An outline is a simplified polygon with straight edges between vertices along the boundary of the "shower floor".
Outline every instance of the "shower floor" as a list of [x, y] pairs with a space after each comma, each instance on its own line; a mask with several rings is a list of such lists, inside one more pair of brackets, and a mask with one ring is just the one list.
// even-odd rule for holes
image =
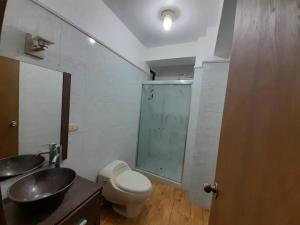
[[144, 161], [139, 163], [137, 166], [137, 168], [145, 171], [148, 172], [152, 173], [161, 177], [169, 179], [178, 183], [181, 183], [182, 175], [182, 162], [180, 162], [169, 160], [169, 161], [158, 159], [160, 158], [148, 158], [148, 159]]

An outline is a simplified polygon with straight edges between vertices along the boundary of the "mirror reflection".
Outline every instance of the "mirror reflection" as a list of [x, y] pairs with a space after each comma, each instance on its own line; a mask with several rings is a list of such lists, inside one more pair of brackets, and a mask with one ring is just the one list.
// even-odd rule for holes
[[60, 143], [61, 129], [62, 100], [63, 86], [63, 73], [34, 65], [2, 57], [0, 58], [1, 66], [5, 72], [1, 74], [0, 81], [1, 87], [0, 96], [0, 100], [6, 106], [5, 110], [1, 110], [0, 117], [0, 122], [1, 126], [0, 131], [1, 138], [0, 151], [0, 157], [1, 159], [17, 155], [32, 154], [36, 154], [49, 149], [48, 145], [51, 143]]
[[62, 95], [63, 73], [21, 62], [20, 67], [19, 94], [19, 135], [18, 154], [29, 154], [36, 153], [41, 150], [47, 148], [47, 144], [54, 143], [60, 143], [61, 113], [62, 99]]

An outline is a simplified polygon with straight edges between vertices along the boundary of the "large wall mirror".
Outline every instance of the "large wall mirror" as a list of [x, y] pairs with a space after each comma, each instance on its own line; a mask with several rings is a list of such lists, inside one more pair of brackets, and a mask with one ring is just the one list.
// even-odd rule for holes
[[1, 104], [0, 117], [0, 158], [6, 158], [14, 155], [35, 154], [47, 150], [49, 143], [56, 143], [62, 145], [62, 158], [67, 159], [68, 137], [69, 111], [71, 74], [56, 71], [33, 65], [4, 57], [0, 57], [0, 66], [1, 70], [0, 77], [0, 100]]

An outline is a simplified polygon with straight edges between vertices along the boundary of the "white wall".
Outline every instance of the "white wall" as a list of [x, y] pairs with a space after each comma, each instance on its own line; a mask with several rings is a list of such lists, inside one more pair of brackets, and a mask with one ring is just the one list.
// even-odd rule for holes
[[48, 148], [42, 145], [53, 143], [60, 143], [61, 116], [62, 96], [63, 73], [47, 69], [37, 66], [25, 63], [20, 63], [19, 100], [19, 154], [34, 154], [44, 149]]
[[235, 19], [236, 12], [237, 0], [224, 0], [224, 5], [220, 24], [220, 28], [218, 34], [217, 43], [216, 41], [215, 55], [221, 57], [226, 58], [230, 58], [232, 46], [234, 29]]
[[166, 59], [182, 58], [189, 57], [195, 57], [197, 53], [196, 48], [197, 50], [197, 42], [189, 42], [191, 43], [187, 43], [172, 45], [170, 45], [158, 47], [148, 48], [144, 57], [145, 61], [163, 60]]
[[162, 47], [146, 48], [104, 3], [100, 0], [89, 0], [89, 5], [85, 1], [77, 0], [32, 0], [47, 8], [86, 32], [91, 36], [107, 46], [135, 65], [147, 72], [149, 72], [149, 67], [144, 63], [148, 61], [188, 57], [196, 57], [196, 67], [202, 66], [203, 61], [214, 56], [214, 52], [218, 34], [224, 0], [220, 0], [220, 7], [218, 13], [218, 19], [215, 25], [207, 29], [206, 35], [199, 37], [198, 41], [194, 42], [163, 46]]
[[190, 196], [190, 200], [205, 208], [210, 208], [211, 200], [211, 195], [203, 192], [203, 183], [214, 183], [215, 171], [218, 151], [221, 128], [228, 76], [229, 66], [229, 62], [219, 62], [217, 63], [204, 63], [203, 68], [195, 69], [195, 77], [194, 88], [197, 89], [197, 95], [194, 95], [194, 101], [198, 101], [194, 107], [194, 113], [191, 118], [190, 129], [190, 133], [188, 141], [188, 146], [187, 150], [188, 158], [186, 158], [185, 187], [189, 192]]
[[193, 80], [194, 74], [194, 66], [192, 65], [187, 65], [185, 66], [171, 66], [161, 67], [151, 68], [155, 71], [156, 75], [156, 80]]
[[195, 144], [197, 137], [197, 126], [199, 114], [198, 113], [200, 105], [200, 99], [202, 88], [202, 80], [203, 76], [200, 75], [200, 70], [201, 72], [202, 68], [197, 68], [194, 72], [194, 78], [192, 86], [191, 104], [190, 109], [190, 116], [188, 129], [188, 133], [186, 143], [186, 151], [184, 164], [183, 179], [183, 188], [188, 191], [190, 191], [191, 182], [192, 176], [194, 149], [195, 151]]
[[209, 28], [205, 37], [199, 38], [197, 45], [196, 52], [197, 50], [196, 56], [196, 60], [195, 67], [201, 67], [204, 61], [208, 60], [214, 57], [214, 53], [216, 44], [219, 27], [219, 25], [217, 25], [217, 26]]
[[214, 56], [214, 51], [218, 33], [219, 26], [208, 28], [206, 36], [199, 38], [197, 42], [186, 43], [159, 47], [153, 48], [149, 48], [146, 52], [145, 61], [150, 61], [170, 59], [190, 57], [196, 57], [195, 67], [201, 67], [203, 62], [204, 61]]
[[[141, 92], [141, 83], [150, 78], [147, 74], [126, 61], [100, 44], [90, 44], [88, 37], [52, 14], [29, 0], [8, 0], [7, 10], [5, 16], [0, 47], [0, 54], [33, 64], [60, 71], [72, 73], [70, 122], [77, 122], [80, 126], [79, 132], [69, 134], [69, 159], [64, 162], [64, 166], [74, 168], [78, 174], [95, 181], [98, 171], [108, 163], [116, 159], [126, 160], [131, 166], [134, 166], [137, 142]], [[55, 44], [49, 48], [45, 60], [38, 60], [23, 54], [25, 36], [26, 32], [38, 33], [42, 36], [51, 36]]]
[[149, 73], [149, 68], [143, 60], [145, 52], [145, 48], [141, 43], [106, 5], [102, 0], [90, 0], [86, 1], [78, 0], [32, 0], [52, 11], [85, 32], [96, 40], [112, 49], [114, 51], [141, 69], [148, 73]]

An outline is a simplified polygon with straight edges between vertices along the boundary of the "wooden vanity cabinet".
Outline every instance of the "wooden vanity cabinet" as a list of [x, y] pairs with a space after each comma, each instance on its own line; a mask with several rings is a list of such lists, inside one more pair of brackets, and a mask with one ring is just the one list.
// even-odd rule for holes
[[97, 193], [89, 199], [86, 203], [81, 206], [70, 215], [61, 222], [60, 221], [59, 225], [100, 225], [100, 218], [98, 210], [99, 212], [100, 199], [100, 195], [101, 194]]
[[5, 213], [7, 225], [100, 225], [100, 213], [101, 199], [100, 195], [101, 189], [97, 184], [78, 176], [77, 176], [74, 183], [70, 189], [66, 194], [61, 204], [56, 207], [51, 209], [51, 206], [50, 206], [44, 210], [38, 211], [32, 211], [32, 213], [19, 209], [14, 203], [7, 199], [3, 203], [4, 213]]

